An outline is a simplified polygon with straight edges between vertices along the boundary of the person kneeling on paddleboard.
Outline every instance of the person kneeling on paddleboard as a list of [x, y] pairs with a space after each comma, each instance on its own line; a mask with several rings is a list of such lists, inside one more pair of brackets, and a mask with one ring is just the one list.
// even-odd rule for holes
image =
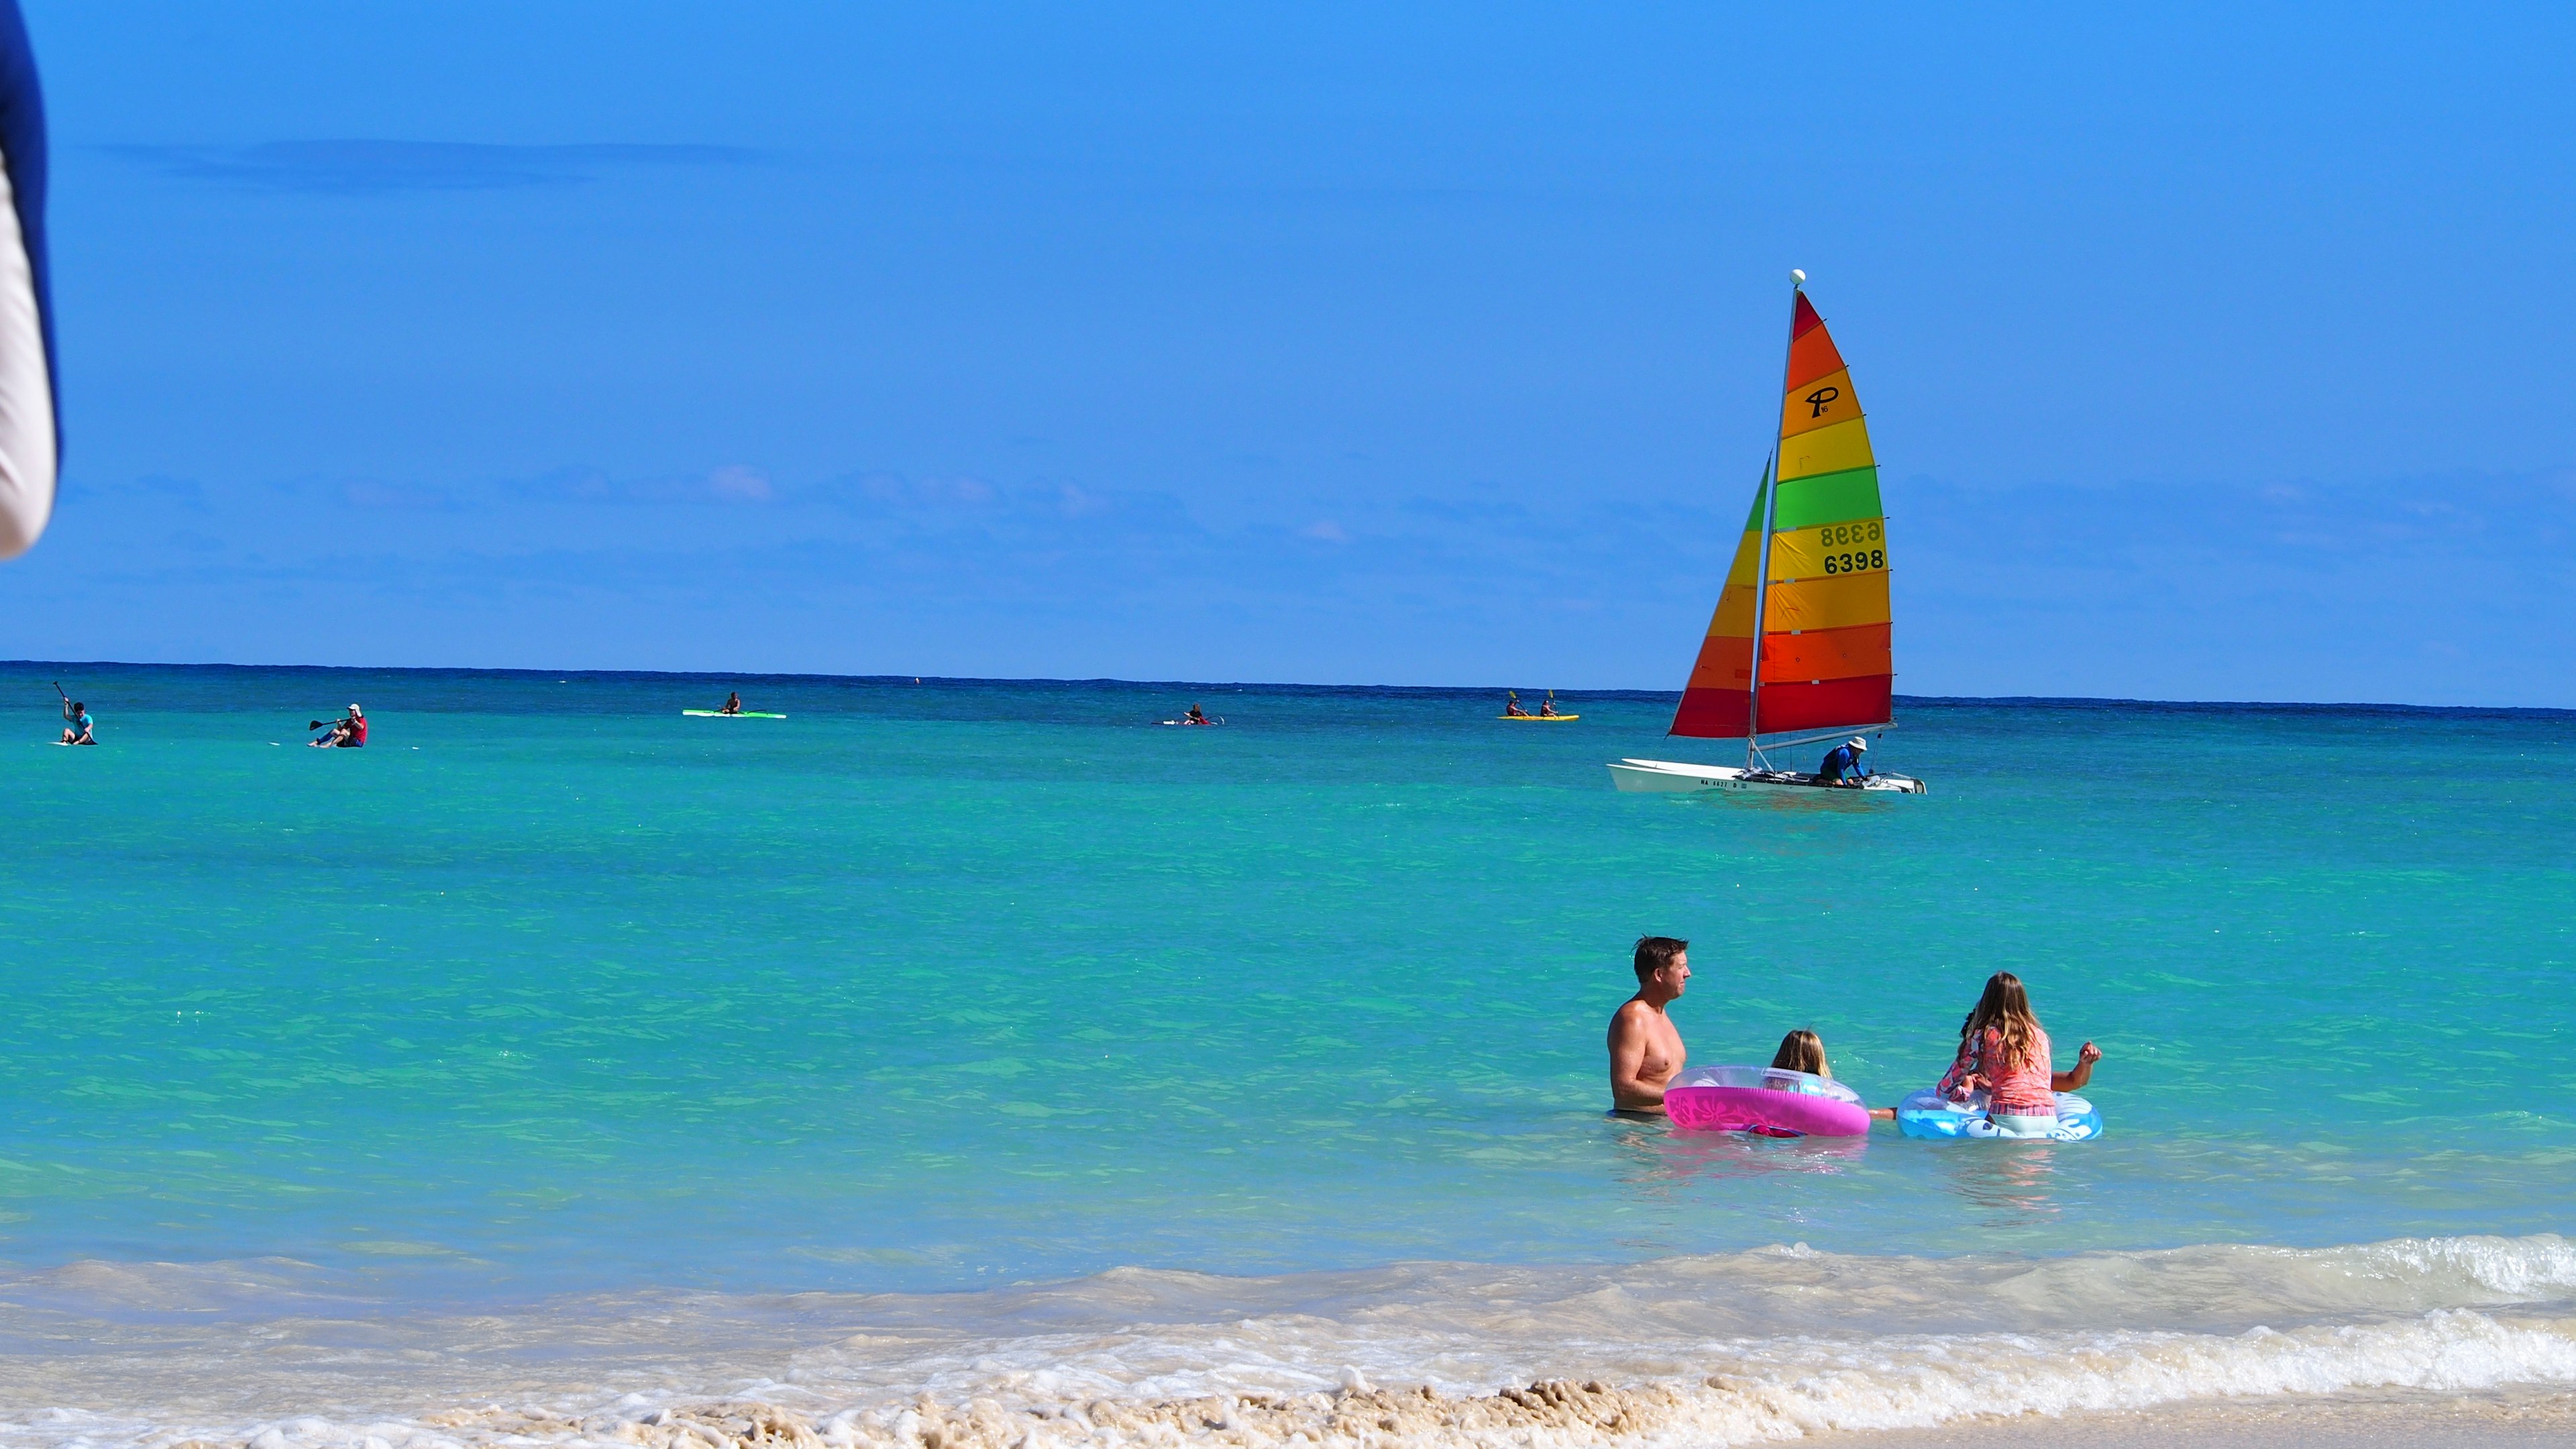
[[[367, 723], [359, 704], [351, 703], [346, 716], [329, 724], [327, 734], [308, 743], [315, 748], [357, 748], [365, 746], [367, 732]], [[323, 722], [316, 721], [307, 728], [324, 728]]]
[[728, 699], [718, 713], [725, 715], [737, 715], [742, 713], [742, 701], [738, 692], [729, 692]]
[[81, 702], [66, 700], [63, 712], [67, 723], [59, 744], [95, 746], [94, 721]]
[[1870, 771], [1860, 756], [1869, 747], [1863, 738], [1855, 736], [1831, 751], [1823, 758], [1816, 773], [1819, 783], [1856, 786], [1870, 775]]

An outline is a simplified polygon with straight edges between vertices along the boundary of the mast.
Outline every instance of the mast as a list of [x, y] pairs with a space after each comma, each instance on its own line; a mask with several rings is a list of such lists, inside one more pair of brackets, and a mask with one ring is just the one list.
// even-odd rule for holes
[[[1768, 480], [1764, 489], [1763, 524], [1757, 571], [1750, 679], [1747, 703], [1747, 770], [1754, 768], [1758, 755], [1759, 711], [1764, 628], [1769, 579], [1768, 570], [1776, 512], [1778, 450], [1776, 444], [1766, 468]], [[1793, 295], [1788, 340], [1784, 345], [1783, 374], [1778, 396], [1786, 399], [1797, 334], [1797, 300], [1807, 276], [1802, 269], [1791, 269]], [[1775, 432], [1781, 425], [1776, 415], [1772, 422]], [[1774, 409], [1775, 414], [1785, 407], [1785, 401]]]
[[1771, 547], [1772, 522], [1776, 511], [1776, 476], [1777, 448], [1765, 463], [1761, 497], [1762, 525], [1754, 593], [1754, 612], [1747, 694], [1747, 742], [1746, 769], [1754, 769], [1757, 756], [1758, 716], [1763, 625], [1768, 585], [1768, 558]]

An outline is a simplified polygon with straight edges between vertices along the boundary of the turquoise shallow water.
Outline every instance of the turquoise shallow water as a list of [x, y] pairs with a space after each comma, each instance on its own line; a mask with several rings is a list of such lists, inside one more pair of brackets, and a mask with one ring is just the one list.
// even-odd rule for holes
[[[1723, 758], [1661, 734], [1668, 700], [1589, 697], [1571, 726], [1500, 726], [1489, 693], [799, 679], [739, 682], [785, 722], [683, 719], [737, 681], [635, 676], [9, 666], [0, 693], [23, 700], [6, 765], [17, 825], [0, 848], [9, 961], [0, 1006], [0, 1257], [21, 1266], [287, 1257], [443, 1298], [667, 1288], [932, 1290], [1143, 1266], [1248, 1274], [1431, 1260], [1495, 1264], [1633, 1262], [1799, 1241], [1844, 1254], [2026, 1253], [2561, 1230], [2576, 1177], [2572, 716], [2388, 710], [1915, 702], [1876, 756], [1932, 782], [1925, 798], [1756, 802], [1617, 795], [1601, 763], [1624, 755]], [[1645, 931], [1690, 937], [1696, 981], [1674, 1011], [1697, 1063], [1763, 1059], [1787, 1027], [1820, 1029], [1840, 1075], [1881, 1103], [1934, 1077], [1986, 971], [2021, 972], [2060, 1048], [2098, 1040], [2104, 1139], [2069, 1147], [1741, 1142], [1607, 1120], [1601, 1035]], [[303, 724], [358, 698], [375, 724], [365, 752], [302, 750]], [[100, 749], [48, 749], [56, 675], [100, 716]], [[1196, 698], [1227, 727], [1154, 728]]]

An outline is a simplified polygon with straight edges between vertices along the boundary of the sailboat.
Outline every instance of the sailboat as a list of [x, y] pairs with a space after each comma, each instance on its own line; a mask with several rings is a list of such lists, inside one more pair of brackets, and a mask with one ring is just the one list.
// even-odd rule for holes
[[1668, 735], [1745, 740], [1743, 767], [1626, 758], [1608, 765], [1618, 789], [1647, 792], [1861, 790], [1921, 794], [1926, 787], [1917, 779], [1884, 773], [1838, 782], [1774, 765], [1768, 753], [1893, 729], [1891, 623], [1886, 529], [1874, 456], [1848, 368], [1804, 289], [1805, 273], [1795, 271], [1778, 445], [1765, 465], [1738, 548]]

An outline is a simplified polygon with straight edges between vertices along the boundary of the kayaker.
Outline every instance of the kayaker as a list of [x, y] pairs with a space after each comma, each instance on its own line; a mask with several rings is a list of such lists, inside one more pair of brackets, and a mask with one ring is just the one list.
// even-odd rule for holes
[[1684, 940], [1651, 936], [1638, 939], [1632, 961], [1639, 988], [1615, 1013], [1607, 1038], [1614, 1109], [1624, 1114], [1665, 1115], [1664, 1090], [1686, 1063], [1686, 1048], [1665, 1007], [1684, 993], [1690, 974]]
[[353, 703], [348, 706], [348, 715], [331, 723], [326, 734], [310, 742], [313, 748], [359, 748], [365, 745], [368, 727], [359, 704]]
[[1542, 704], [1538, 714], [1539, 718], [1556, 718], [1552, 690]]
[[1529, 716], [1518, 701], [1516, 691], [1507, 691], [1506, 717], [1513, 718], [1524, 718]]
[[1856, 787], [1871, 774], [1861, 756], [1868, 748], [1866, 740], [1856, 735], [1827, 753], [1818, 767], [1816, 777], [1820, 784], [1839, 784]]
[[1209, 718], [1205, 716], [1199, 704], [1194, 702], [1189, 706], [1184, 722], [1189, 725], [1202, 726], [1211, 724]]

